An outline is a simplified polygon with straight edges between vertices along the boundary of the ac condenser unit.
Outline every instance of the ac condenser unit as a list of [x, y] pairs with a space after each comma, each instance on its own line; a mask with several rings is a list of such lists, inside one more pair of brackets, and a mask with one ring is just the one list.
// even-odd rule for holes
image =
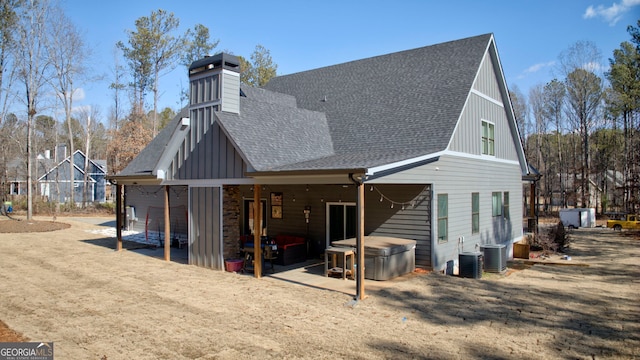
[[506, 271], [506, 267], [507, 257], [506, 253], [507, 247], [503, 244], [487, 244], [480, 246], [483, 250], [484, 254], [484, 269], [486, 272], [499, 273]]
[[479, 279], [482, 277], [482, 267], [483, 257], [482, 253], [478, 252], [464, 252], [459, 254], [459, 277]]

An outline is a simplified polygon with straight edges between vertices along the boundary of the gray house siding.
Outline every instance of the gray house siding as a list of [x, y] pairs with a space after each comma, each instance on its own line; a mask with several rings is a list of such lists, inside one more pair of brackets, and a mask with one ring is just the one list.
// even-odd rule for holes
[[[432, 217], [434, 224], [432, 233], [437, 235], [437, 194], [448, 194], [448, 238], [446, 242], [438, 243], [436, 235], [432, 236], [433, 250], [435, 254], [432, 265], [435, 270], [442, 270], [448, 260], [456, 261], [459, 252], [476, 250], [476, 245], [502, 243], [509, 245], [522, 238], [522, 185], [519, 163], [493, 160], [481, 160], [471, 157], [444, 155], [436, 162], [385, 177], [386, 182], [414, 182], [429, 180], [433, 185], [433, 196]], [[510, 203], [509, 218], [492, 216], [492, 192], [509, 192]], [[471, 195], [478, 191], [480, 200], [480, 232], [472, 235], [471, 216]]]
[[[309, 242], [309, 252], [318, 255], [325, 247], [327, 228], [326, 209], [329, 203], [336, 204], [355, 203], [357, 198], [355, 185], [269, 185], [263, 192], [262, 197], [267, 203], [267, 214], [266, 225], [269, 235], [287, 234], [306, 237]], [[365, 235], [391, 236], [416, 240], [418, 244], [416, 250], [416, 263], [421, 266], [430, 267], [431, 257], [431, 193], [430, 186], [422, 184], [376, 184], [372, 192], [369, 185], [365, 185]], [[283, 192], [283, 219], [273, 219], [270, 215], [270, 192]], [[244, 200], [253, 201], [253, 194], [250, 186], [241, 186], [240, 191]], [[389, 199], [396, 202], [410, 202], [415, 199], [415, 208], [407, 204], [404, 209], [396, 203], [392, 209]], [[303, 211], [307, 205], [311, 208], [309, 225], [305, 221]], [[380, 202], [381, 193], [385, 198], [384, 202]], [[240, 222], [244, 223], [244, 210]]]
[[486, 52], [484, 57], [473, 86], [473, 89], [497, 101], [502, 101], [502, 97], [494, 68], [497, 64], [490, 52]]
[[235, 113], [239, 113], [240, 103], [239, 101], [240, 77], [239, 73], [225, 70], [223, 70], [222, 73], [223, 80], [222, 85], [222, 106], [220, 110]]
[[[164, 186], [157, 186], [125, 186], [125, 206], [131, 206], [135, 208], [135, 214], [138, 219], [130, 230], [141, 232], [145, 232], [145, 222], [149, 207], [153, 207], [164, 208]], [[188, 204], [188, 195], [186, 191], [187, 186], [172, 186], [169, 199], [170, 207], [183, 206], [186, 211]]]
[[190, 190], [190, 213], [191, 223], [189, 251], [189, 263], [198, 266], [220, 270], [223, 268], [221, 232], [221, 196], [219, 187], [192, 187]]
[[[240, 155], [216, 122], [211, 123], [211, 117], [208, 121], [205, 116], [213, 116], [206, 111], [195, 111], [197, 117], [191, 119], [192, 124], [191, 137], [188, 134], [170, 166], [172, 178], [181, 180], [200, 179], [243, 178], [245, 165]], [[187, 151], [190, 143], [195, 144], [191, 150]], [[202, 131], [202, 135], [194, 135]]]
[[479, 73], [474, 86], [490, 93], [480, 92], [495, 101], [492, 101], [474, 92], [470, 93], [451, 141], [448, 150], [476, 155], [482, 155], [482, 120], [495, 124], [495, 158], [518, 161], [515, 145], [505, 108], [502, 102], [491, 62], [485, 57], [482, 69]]

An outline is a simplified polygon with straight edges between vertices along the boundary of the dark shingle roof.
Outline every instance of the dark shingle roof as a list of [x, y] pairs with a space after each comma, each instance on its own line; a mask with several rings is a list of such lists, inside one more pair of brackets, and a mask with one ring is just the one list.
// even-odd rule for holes
[[[242, 85], [241, 90], [245, 96], [240, 98], [240, 114], [217, 112], [216, 116], [219, 123], [251, 166], [258, 171], [278, 171], [352, 169], [369, 168], [432, 154], [446, 149], [456, 126], [492, 35], [487, 34], [474, 37], [345, 63], [274, 78], [262, 90]], [[118, 176], [151, 176], [162, 155], [180, 118], [189, 116], [185, 107]]]
[[298, 107], [325, 113], [337, 156], [303, 164], [289, 164], [281, 169], [305, 169], [342, 167], [351, 168], [377, 166], [436, 152], [446, 149], [462, 110], [491, 38], [491, 34], [474, 37], [370, 58], [274, 78], [266, 85], [266, 89], [296, 96]]
[[188, 107], [185, 107], [174, 117], [142, 151], [117, 175], [120, 176], [138, 176], [151, 175], [159, 161], [177, 125], [181, 118], [190, 116], [189, 115]]
[[307, 161], [333, 155], [333, 147], [326, 119], [324, 114], [295, 107], [295, 99], [288, 95], [279, 94], [264, 90], [247, 88], [243, 87], [246, 97], [241, 97], [240, 102], [241, 113], [237, 114], [222, 112], [215, 113], [219, 123], [243, 154], [250, 166], [259, 171], [269, 171], [281, 166], [293, 163]]

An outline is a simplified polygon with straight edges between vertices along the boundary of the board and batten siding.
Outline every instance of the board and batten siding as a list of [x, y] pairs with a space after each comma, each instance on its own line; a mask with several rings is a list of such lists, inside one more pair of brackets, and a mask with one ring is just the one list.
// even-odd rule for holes
[[192, 110], [191, 127], [191, 134], [186, 136], [170, 167], [170, 176], [174, 179], [186, 180], [196, 179], [242, 178], [244, 174], [245, 164], [239, 153], [228, 139], [217, 123], [213, 120], [211, 110], [205, 109]]
[[223, 256], [222, 241], [221, 218], [221, 187], [190, 187], [190, 202], [189, 215], [191, 227], [189, 237], [189, 263], [193, 265], [219, 270], [223, 269]]
[[473, 85], [473, 89], [497, 101], [502, 102], [502, 97], [499, 84], [497, 80], [495, 69], [497, 64], [490, 52], [486, 52], [480, 68], [478, 72], [476, 80]]

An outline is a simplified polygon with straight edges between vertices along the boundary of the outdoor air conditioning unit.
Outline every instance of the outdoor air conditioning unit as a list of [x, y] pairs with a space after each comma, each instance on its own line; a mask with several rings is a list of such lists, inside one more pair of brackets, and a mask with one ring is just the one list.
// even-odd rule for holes
[[499, 273], [506, 271], [506, 265], [507, 257], [506, 253], [507, 247], [503, 244], [487, 244], [480, 246], [483, 250], [484, 254], [484, 270], [488, 272]]
[[479, 279], [482, 277], [482, 267], [483, 257], [482, 253], [478, 252], [464, 252], [459, 254], [459, 277]]

